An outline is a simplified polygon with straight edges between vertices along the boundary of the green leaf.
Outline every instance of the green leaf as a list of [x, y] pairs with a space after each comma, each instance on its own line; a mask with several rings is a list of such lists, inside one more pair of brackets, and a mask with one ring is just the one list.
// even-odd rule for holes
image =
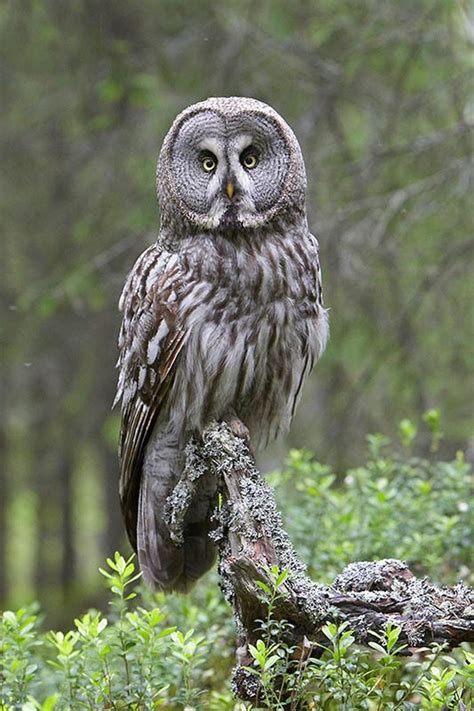
[[259, 580], [255, 581], [255, 582], [257, 586], [258, 587], [262, 590], [269, 596], [271, 596], [272, 592], [271, 588], [262, 581], [257, 581]]
[[369, 646], [384, 655], [388, 654], [387, 653], [387, 650], [379, 644], [375, 642], [371, 641], [369, 641], [368, 644]]

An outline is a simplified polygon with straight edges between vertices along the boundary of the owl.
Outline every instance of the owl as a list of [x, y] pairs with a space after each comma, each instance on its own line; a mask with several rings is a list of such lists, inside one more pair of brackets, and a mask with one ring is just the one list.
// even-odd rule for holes
[[329, 326], [323, 305], [318, 243], [308, 229], [305, 204], [306, 182], [304, 162], [298, 141], [287, 123], [270, 106], [248, 97], [212, 98], [188, 107], [176, 118], [163, 143], [157, 166], [157, 189], [161, 218], [158, 240], [140, 255], [127, 279], [119, 303], [123, 318], [119, 339], [119, 376], [116, 401], [121, 401], [122, 424], [120, 439], [120, 500], [126, 528], [145, 578], [157, 589], [186, 591], [213, 563], [216, 549], [209, 536], [218, 482], [209, 474], [200, 479], [184, 523], [184, 537], [180, 546], [171, 540], [167, 524], [167, 501], [183, 470], [186, 444], [213, 420], [240, 419], [248, 429], [253, 446], [258, 447], [289, 428], [305, 378], [325, 348]]

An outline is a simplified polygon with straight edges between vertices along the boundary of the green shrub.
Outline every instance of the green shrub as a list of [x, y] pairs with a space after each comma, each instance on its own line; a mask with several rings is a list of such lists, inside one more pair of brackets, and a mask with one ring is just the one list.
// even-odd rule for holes
[[272, 603], [284, 578], [281, 572], [274, 570], [274, 589], [265, 591], [268, 596], [269, 612], [268, 618], [260, 623], [261, 637], [248, 648], [255, 662], [246, 670], [256, 677], [261, 684], [257, 704], [250, 708], [283, 711], [287, 709], [321, 709], [327, 711], [366, 709], [373, 711], [423, 709], [427, 711], [470, 708], [474, 683], [474, 655], [465, 647], [450, 655], [439, 645], [417, 650], [417, 654], [406, 659], [406, 645], [398, 643], [401, 628], [388, 626], [382, 634], [374, 634], [368, 648], [358, 646], [347, 622], [325, 624], [323, 631], [329, 642], [318, 657], [310, 656], [313, 646], [307, 639], [301, 649], [289, 647], [281, 641], [281, 629], [286, 623], [271, 619]]
[[[341, 482], [328, 467], [315, 461], [311, 453], [299, 450], [290, 451], [286, 469], [271, 476], [287, 528], [302, 559], [308, 563], [310, 575], [321, 582], [330, 583], [346, 564], [358, 560], [369, 560], [392, 557], [406, 561], [414, 573], [427, 574], [436, 582], [449, 583], [469, 575], [472, 537], [470, 503], [472, 488], [472, 473], [470, 465], [465, 462], [462, 453], [458, 452], [454, 461], [447, 462], [411, 456], [415, 426], [404, 419], [401, 438], [406, 450], [398, 452], [391, 447], [390, 440], [380, 434], [368, 436], [369, 458], [366, 466], [348, 470]], [[440, 431], [436, 425], [433, 435], [433, 446], [437, 446]], [[411, 428], [411, 437], [407, 439], [407, 427]]]
[[[261, 621], [259, 639], [250, 650], [254, 660], [249, 672], [263, 683], [258, 707], [237, 703], [229, 688], [234, 659], [235, 634], [231, 614], [220, 593], [216, 572], [207, 575], [189, 596], [162, 596], [138, 584], [134, 562], [117, 554], [101, 572], [110, 591], [110, 609], [107, 615], [92, 609], [76, 620], [69, 631], [44, 632], [37, 606], [3, 613], [0, 630], [0, 709], [26, 711], [80, 709], [208, 709], [212, 711], [282, 708], [282, 689], [292, 693], [293, 708], [337, 709], [456, 709], [469, 708], [474, 682], [474, 660], [467, 647], [448, 654], [438, 646], [412, 656], [399, 655], [398, 628], [390, 628], [367, 648], [357, 646], [349, 628], [329, 622], [324, 629], [329, 646], [319, 659], [310, 659], [280, 642], [282, 622], [272, 620], [270, 603], [268, 619]], [[400, 426], [402, 451], [397, 453], [382, 435], [369, 436], [369, 462], [339, 478], [327, 467], [317, 463], [308, 452], [291, 451], [284, 471], [271, 475], [290, 534], [314, 579], [329, 583], [350, 561], [388, 557], [404, 558], [414, 570], [446, 584], [467, 575], [470, 551], [469, 503], [471, 472], [460, 453], [451, 463], [412, 456], [417, 427], [405, 419]], [[274, 590], [263, 591], [273, 600], [286, 573], [274, 570]], [[440, 437], [439, 420], [432, 416], [433, 457]]]

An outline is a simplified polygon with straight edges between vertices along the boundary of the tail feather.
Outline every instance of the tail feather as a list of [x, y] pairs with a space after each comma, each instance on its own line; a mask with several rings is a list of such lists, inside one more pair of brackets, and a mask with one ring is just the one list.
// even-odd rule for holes
[[166, 502], [178, 480], [184, 464], [184, 449], [175, 441], [156, 435], [148, 445], [145, 457], [138, 504], [137, 549], [140, 567], [146, 580], [155, 588], [166, 592], [177, 591], [186, 592], [212, 565], [216, 556], [215, 546], [208, 535], [212, 527], [211, 517], [216, 501], [217, 482], [208, 475], [198, 481], [194, 498], [185, 517], [182, 544], [178, 545], [171, 539], [165, 519]]

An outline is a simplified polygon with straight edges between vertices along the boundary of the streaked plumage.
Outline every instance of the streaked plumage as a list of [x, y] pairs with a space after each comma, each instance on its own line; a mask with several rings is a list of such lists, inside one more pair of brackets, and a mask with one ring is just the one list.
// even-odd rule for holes
[[[119, 341], [120, 373], [116, 400], [122, 399], [121, 464], [120, 496], [128, 534], [146, 578], [161, 590], [185, 589], [211, 566], [215, 553], [208, 534], [217, 484], [204, 477], [188, 514], [183, 546], [171, 542], [165, 520], [166, 501], [182, 471], [185, 445], [193, 433], [197, 433], [211, 420], [237, 415], [249, 429], [253, 443], [260, 444], [288, 428], [306, 375], [323, 351], [327, 336], [327, 317], [323, 308], [317, 240], [308, 232], [305, 209], [305, 172], [300, 150], [292, 131], [272, 108], [249, 98], [211, 99], [191, 107], [178, 116], [164, 142], [158, 163], [157, 182], [162, 217], [159, 239], [140, 256], [127, 279], [120, 302], [123, 320]], [[204, 174], [202, 152], [214, 156], [216, 166], [212, 174]], [[252, 172], [245, 168], [243, 159], [250, 149], [259, 158]], [[229, 181], [236, 190], [230, 199], [227, 186]]]

